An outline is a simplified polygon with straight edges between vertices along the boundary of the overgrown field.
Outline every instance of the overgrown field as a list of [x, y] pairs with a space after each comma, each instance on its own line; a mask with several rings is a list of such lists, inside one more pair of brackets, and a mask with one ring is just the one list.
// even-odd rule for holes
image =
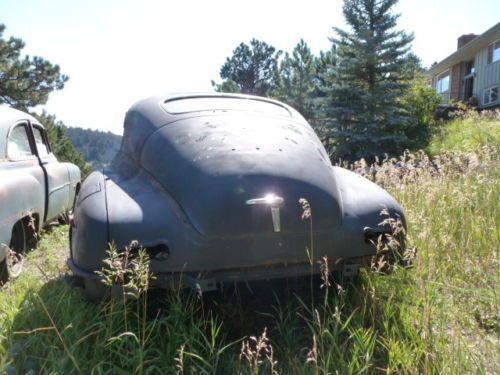
[[21, 277], [0, 290], [0, 369], [6, 373], [68, 373], [265, 374], [391, 373], [500, 373], [499, 253], [500, 233], [500, 170], [498, 166], [500, 145], [500, 118], [498, 114], [488, 116], [468, 116], [445, 126], [428, 150], [440, 156], [431, 161], [424, 153], [407, 154], [399, 160], [387, 160], [371, 167], [359, 163], [356, 168], [392, 192], [406, 209], [409, 225], [409, 244], [418, 250], [413, 269], [396, 268], [389, 276], [365, 271], [357, 281], [347, 282], [333, 278], [327, 283], [320, 278], [277, 283], [274, 294], [265, 283], [252, 286], [253, 294], [244, 286], [201, 296], [185, 292], [151, 293], [125, 305], [115, 302], [98, 306], [88, 304], [64, 265], [67, 249], [66, 227], [58, 227], [42, 236], [39, 249], [28, 255], [27, 269]]

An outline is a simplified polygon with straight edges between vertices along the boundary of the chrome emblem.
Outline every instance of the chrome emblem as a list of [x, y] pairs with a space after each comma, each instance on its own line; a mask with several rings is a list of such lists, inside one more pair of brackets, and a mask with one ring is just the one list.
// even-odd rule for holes
[[280, 232], [280, 209], [284, 204], [284, 199], [274, 194], [269, 194], [264, 197], [246, 200], [246, 205], [267, 205], [271, 207], [271, 211], [273, 224], [274, 232]]

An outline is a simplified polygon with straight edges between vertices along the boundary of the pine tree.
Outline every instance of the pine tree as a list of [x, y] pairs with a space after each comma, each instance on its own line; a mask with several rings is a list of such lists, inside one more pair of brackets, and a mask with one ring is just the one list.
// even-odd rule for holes
[[330, 38], [336, 49], [336, 68], [332, 70], [322, 89], [324, 97], [321, 103], [323, 114], [328, 120], [324, 125], [328, 131], [325, 141], [334, 144], [333, 156], [345, 159], [369, 158], [385, 153], [393, 154], [401, 151], [408, 143], [405, 127], [409, 117], [400, 100], [408, 88], [411, 77], [411, 69], [406, 69], [410, 46], [413, 36], [394, 29], [399, 16], [390, 12], [398, 0], [344, 0], [343, 11], [350, 31], [334, 28], [337, 37]]
[[55, 116], [43, 111], [42, 114], [37, 114], [33, 113], [32, 115], [36, 117], [39, 122], [44, 125], [47, 130], [49, 140], [52, 150], [60, 162], [69, 162], [73, 163], [79, 167], [83, 178], [85, 178], [92, 170], [91, 165], [86, 162], [82, 154], [76, 149], [74, 145], [65, 133], [65, 126], [61, 121], [57, 121]]
[[279, 73], [276, 80], [277, 82], [275, 91], [273, 91], [272, 96], [292, 106], [304, 116], [309, 121], [313, 121], [313, 101], [316, 95], [316, 70], [317, 59], [311, 52], [310, 48], [305, 41], [301, 39], [292, 52], [292, 54], [286, 53], [280, 65]]
[[220, 85], [212, 80], [212, 86], [219, 92], [238, 92], [262, 96], [269, 96], [271, 90], [273, 89], [275, 76], [278, 68], [278, 61], [281, 51], [276, 51], [275, 47], [256, 39], [252, 39], [249, 45], [242, 43], [234, 50], [231, 58], [227, 58], [220, 71], [220, 75], [223, 81]]
[[60, 68], [41, 57], [31, 57], [27, 56], [21, 57], [21, 50], [24, 48], [25, 44], [21, 39], [13, 37], [6, 39], [3, 38], [3, 33], [6, 25], [0, 24], [0, 104], [7, 104], [15, 108], [26, 111], [30, 107], [46, 103], [48, 99], [48, 95], [54, 90], [59, 90], [63, 88], [68, 77], [60, 73]]

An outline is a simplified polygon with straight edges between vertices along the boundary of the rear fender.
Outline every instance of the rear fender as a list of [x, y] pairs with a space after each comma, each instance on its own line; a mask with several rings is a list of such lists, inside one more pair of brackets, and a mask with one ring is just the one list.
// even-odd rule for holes
[[[190, 248], [191, 242], [200, 236], [192, 226], [181, 209], [169, 194], [147, 174], [140, 172], [134, 176], [124, 180], [112, 177], [107, 183], [109, 234], [117, 249], [123, 249], [135, 242], [138, 246], [147, 248], [153, 258], [160, 249], [164, 249], [163, 257], [168, 253], [170, 266], [179, 261], [178, 266], [181, 270], [184, 261], [182, 256], [174, 251], [179, 248]], [[170, 249], [175, 248], [170, 258]]]
[[400, 219], [404, 225], [406, 225], [404, 213], [403, 209], [389, 193], [377, 185], [363, 177], [355, 173], [339, 167], [333, 167], [334, 173], [339, 186], [341, 197], [343, 217], [336, 241], [341, 256], [350, 257], [367, 255], [374, 252], [374, 247], [367, 239], [367, 233], [386, 233], [390, 231], [389, 227], [379, 224], [387, 217], [382, 215], [382, 211], [386, 209], [391, 217]]
[[102, 261], [106, 256], [106, 251], [108, 247], [109, 238], [106, 196], [106, 178], [101, 172], [92, 172], [83, 183], [77, 198], [74, 211], [74, 220], [70, 228], [71, 246], [71, 256], [75, 265], [81, 269], [91, 271], [102, 269]]

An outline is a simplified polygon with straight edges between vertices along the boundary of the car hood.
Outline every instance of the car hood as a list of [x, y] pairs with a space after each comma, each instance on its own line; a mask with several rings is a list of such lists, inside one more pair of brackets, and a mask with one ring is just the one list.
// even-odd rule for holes
[[[329, 158], [315, 133], [307, 124], [279, 116], [273, 117], [260, 115], [227, 113], [207, 116], [194, 117], [167, 124], [155, 132], [145, 141], [141, 154], [140, 164], [178, 203], [197, 231], [206, 236], [238, 236], [277, 231], [291, 233], [310, 231], [310, 224], [302, 220], [302, 207], [298, 200], [305, 197], [313, 211], [314, 231], [331, 231], [341, 223], [340, 195]], [[272, 215], [272, 208], [264, 198], [271, 195], [281, 198], [278, 209], [279, 222], [278, 229]]]

